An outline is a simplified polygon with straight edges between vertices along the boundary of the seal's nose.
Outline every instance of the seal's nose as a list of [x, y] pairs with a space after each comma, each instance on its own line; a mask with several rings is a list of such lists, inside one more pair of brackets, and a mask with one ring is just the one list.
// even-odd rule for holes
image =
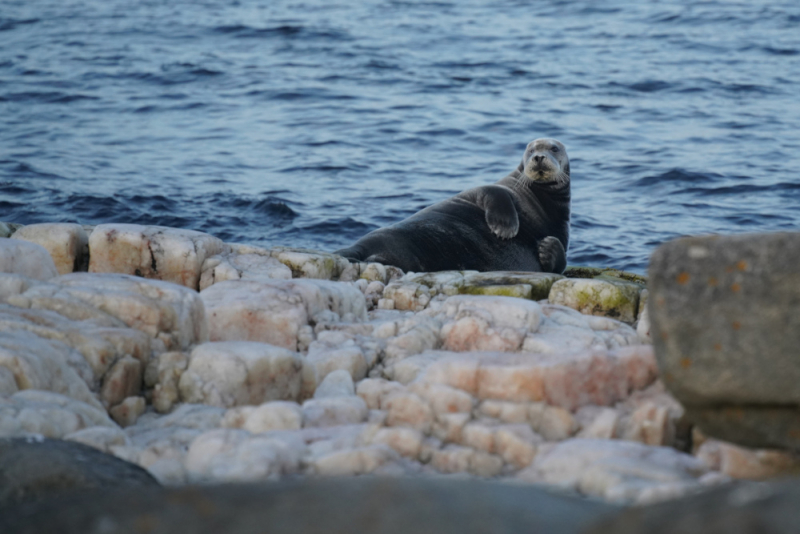
[[544, 155], [535, 155], [534, 154], [533, 159], [537, 164], [541, 164], [545, 157]]

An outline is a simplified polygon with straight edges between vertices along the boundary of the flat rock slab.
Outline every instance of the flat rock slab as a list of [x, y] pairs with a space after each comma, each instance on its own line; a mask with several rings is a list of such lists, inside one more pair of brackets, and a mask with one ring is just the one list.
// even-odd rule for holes
[[274, 484], [216, 486], [172, 489], [135, 489], [98, 492], [56, 499], [9, 509], [0, 514], [0, 530], [6, 534], [53, 532], [72, 534], [91, 532], [101, 520], [107, 531], [119, 534], [141, 534], [143, 523], [150, 534], [218, 534], [248, 534], [267, 531], [278, 534], [325, 534], [333, 532], [361, 532], [375, 534], [469, 534], [473, 533], [514, 534], [533, 532], [577, 533], [590, 523], [613, 515], [618, 509], [609, 505], [557, 495], [537, 488], [475, 481], [452, 481], [425, 479], [361, 478], [357, 479], [334, 479]]
[[193, 289], [198, 290], [203, 264], [206, 258], [222, 253], [225, 249], [223, 242], [217, 238], [201, 232], [164, 227], [127, 224], [103, 224], [96, 227], [89, 238], [90, 256], [89, 271], [101, 273], [120, 273], [173, 282]]
[[639, 305], [639, 295], [642, 289], [638, 284], [621, 280], [593, 279], [576, 279], [568, 278], [555, 282], [552, 286], [548, 298], [551, 303], [570, 307], [586, 314], [609, 317], [628, 323], [634, 322], [637, 317]]
[[[0, 507], [16, 506], [24, 502], [36, 501], [63, 493], [70, 493], [76, 490], [88, 490], [133, 487], [140, 491], [145, 488], [159, 486], [156, 480], [143, 468], [79, 443], [41, 438], [0, 438]], [[61, 530], [56, 528], [53, 532]]]
[[753, 534], [789, 534], [797, 532], [800, 524], [800, 481], [795, 479], [780, 482], [766, 483], [747, 482], [727, 485], [696, 495], [645, 507], [631, 508], [610, 520], [602, 520], [586, 530], [586, 534], [644, 534]]
[[[800, 423], [800, 362], [796, 349], [800, 344], [800, 271], [796, 268], [800, 260], [800, 233], [780, 233], [686, 238], [673, 241], [658, 248], [651, 259], [649, 298], [650, 331], [665, 384], [687, 408], [704, 409], [734, 407], [744, 410], [764, 408], [784, 411], [782, 427], [796, 429]], [[707, 429], [707, 433], [729, 440], [735, 440], [739, 428], [748, 435], [746, 444], [766, 447], [779, 445], [796, 448], [800, 445], [800, 432], [787, 432], [778, 438], [770, 418], [765, 418], [760, 431], [768, 439], [758, 442], [758, 425], [751, 425], [758, 417], [741, 417], [741, 426], [734, 417], [725, 417]]]
[[36, 280], [47, 280], [59, 274], [54, 262], [47, 249], [37, 244], [21, 240], [0, 238], [0, 272], [4, 273], [17, 274]]

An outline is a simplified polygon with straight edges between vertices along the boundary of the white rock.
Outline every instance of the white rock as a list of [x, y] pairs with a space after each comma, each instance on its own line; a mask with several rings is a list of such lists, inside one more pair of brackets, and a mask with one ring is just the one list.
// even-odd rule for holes
[[666, 447], [650, 447], [637, 443], [625, 441], [596, 439], [571, 439], [555, 444], [541, 445], [532, 465], [519, 473], [518, 477], [521, 481], [551, 484], [615, 502], [632, 502], [643, 503], [678, 495], [699, 488], [698, 478], [708, 471], [703, 462], [691, 456]]
[[365, 402], [357, 396], [349, 397], [330, 397], [315, 399], [309, 399], [302, 404], [303, 422], [304, 427], [318, 427], [356, 424], [366, 420], [368, 413], [368, 409]]
[[383, 445], [376, 445], [347, 450], [337, 451], [311, 459], [308, 464], [312, 473], [324, 476], [353, 476], [371, 473], [380, 467], [399, 458], [397, 453], [390, 447]]
[[202, 266], [205, 259], [225, 251], [225, 246], [222, 241], [210, 235], [195, 231], [153, 226], [145, 226], [129, 224], [104, 224], [96, 226], [89, 239], [90, 255], [89, 271], [97, 273], [118, 273], [141, 276], [175, 283], [198, 290]]
[[532, 429], [549, 441], [560, 441], [566, 439], [575, 433], [578, 428], [578, 424], [570, 412], [563, 408], [558, 406], [549, 406], [543, 403], [532, 403], [529, 408], [529, 421]]
[[203, 264], [199, 287], [200, 291], [216, 283], [231, 280], [239, 280], [268, 281], [274, 279], [292, 279], [292, 270], [276, 259], [271, 257], [269, 250], [257, 249], [250, 253], [223, 253], [206, 259]]
[[404, 426], [413, 428], [425, 433], [430, 432], [434, 419], [434, 413], [429, 404], [419, 396], [410, 392], [398, 392], [388, 396], [381, 404], [381, 409], [387, 410], [387, 418], [386, 422], [387, 426]]
[[277, 430], [297, 430], [302, 429], [303, 413], [299, 404], [288, 401], [271, 401], [258, 406], [248, 406], [233, 408], [227, 411], [221, 423], [224, 428], [240, 428], [253, 433], [260, 433]]
[[343, 370], [336, 370], [327, 375], [314, 392], [314, 398], [335, 397], [345, 397], [355, 395], [355, 387], [350, 372]]
[[424, 436], [420, 431], [410, 428], [398, 427], [392, 428], [382, 428], [375, 432], [371, 439], [373, 444], [381, 444], [389, 446], [399, 454], [405, 457], [416, 458], [419, 456], [424, 438]]
[[24, 276], [23, 275], [0, 272], [0, 304], [6, 302], [9, 297], [18, 295], [24, 292], [30, 287], [38, 282]]
[[298, 349], [298, 338], [302, 328], [312, 323], [343, 318], [354, 320], [366, 320], [366, 303], [363, 295], [353, 284], [331, 282], [320, 280], [278, 280], [271, 282], [259, 282], [240, 280], [217, 283], [200, 293], [208, 313], [211, 339], [216, 341], [237, 340], [262, 341], [294, 350]]
[[305, 448], [303, 440], [296, 433], [274, 432], [254, 435], [242, 430], [223, 429], [207, 432], [197, 437], [192, 443], [186, 456], [185, 465], [191, 479], [200, 482], [240, 482], [275, 479], [298, 470]]
[[[109, 406], [115, 406], [127, 398], [136, 396], [141, 391], [143, 372], [143, 367], [140, 361], [129, 356], [125, 356], [114, 363], [108, 372], [104, 377], [100, 395], [102, 400]], [[121, 419], [113, 418], [124, 427], [120, 420], [129, 421], [128, 409], [122, 408], [116, 412]], [[138, 402], [135, 406], [131, 406], [134, 410], [138, 409]], [[139, 414], [143, 412], [144, 406], [142, 405]], [[138, 413], [133, 419], [138, 417]]]
[[476, 451], [470, 448], [456, 445], [448, 445], [441, 449], [434, 451], [430, 463], [433, 468], [443, 473], [470, 473], [478, 476], [491, 477], [500, 473], [503, 466], [503, 461], [500, 457], [481, 451]]
[[577, 436], [583, 438], [610, 439], [617, 437], [620, 415], [618, 411], [612, 408], [592, 406], [590, 405], [580, 408], [576, 414], [576, 418], [581, 426], [581, 429]]
[[33, 433], [52, 438], [60, 438], [88, 427], [101, 426], [118, 428], [102, 409], [57, 393], [29, 389], [13, 394], [8, 399], [0, 398], [0, 437], [10, 437]]
[[[188, 356], [181, 352], [168, 352], [161, 354], [149, 363], [145, 373], [145, 381], [147, 385], [153, 388], [152, 395], [152, 404], [156, 411], [163, 413], [169, 412], [180, 397], [179, 386], [180, 378], [188, 366]], [[148, 373], [153, 374], [153, 378], [148, 378]]]
[[19, 307], [52, 310], [72, 320], [85, 320], [90, 319], [109, 326], [127, 326], [141, 331], [160, 342], [168, 350], [186, 349], [191, 346], [208, 340], [207, 322], [202, 300], [195, 291], [170, 283], [124, 275], [106, 274], [74, 273], [58, 277], [46, 284], [37, 284], [18, 296], [8, 298], [8, 303]]
[[107, 426], [92, 426], [64, 436], [64, 440], [77, 442], [89, 446], [93, 447], [105, 453], [111, 453], [113, 447], [125, 447], [131, 445], [130, 440], [123, 430], [119, 428]]
[[644, 343], [650, 343], [652, 342], [650, 334], [650, 322], [648, 309], [645, 307], [639, 316], [638, 323], [636, 327], [636, 331], [640, 339]]
[[405, 387], [400, 383], [379, 378], [368, 378], [360, 381], [357, 385], [356, 392], [365, 402], [370, 410], [376, 410], [380, 409], [385, 399], [390, 395], [397, 392], [405, 391]]
[[333, 254], [316, 251], [283, 247], [277, 247], [270, 250], [272, 256], [291, 269], [294, 278], [303, 278], [327, 280], [337, 280], [351, 264], [344, 258]]
[[215, 342], [199, 345], [191, 353], [188, 368], [181, 376], [179, 384], [182, 399], [187, 402], [200, 402], [216, 406], [229, 407], [246, 404], [260, 404], [269, 400], [286, 400], [297, 399], [300, 393], [303, 363], [298, 354], [283, 348], [261, 343], [241, 341], [237, 342]]
[[730, 477], [737, 479], [762, 480], [786, 475], [797, 471], [800, 466], [800, 459], [797, 455], [787, 451], [768, 449], [751, 449], [712, 439], [708, 439], [700, 445], [695, 455], [712, 469], [717, 470]]
[[427, 401], [435, 414], [462, 413], [470, 413], [475, 403], [474, 399], [467, 393], [463, 391], [446, 385], [433, 383], [413, 383], [408, 386], [408, 391], [417, 395]]
[[59, 275], [56, 267], [49, 253], [44, 247], [27, 241], [3, 238], [0, 242], [0, 272], [5, 273], [18, 274], [36, 280], [47, 280]]
[[0, 368], [4, 368], [11, 372], [16, 388], [20, 390], [44, 390], [64, 395], [99, 408], [102, 406], [91, 392], [87, 383], [71, 366], [65, 352], [69, 350], [62, 345], [61, 351], [57, 345], [28, 332], [21, 331], [17, 332], [0, 332]]
[[16, 231], [13, 238], [28, 241], [42, 246], [48, 251], [53, 260], [59, 274], [66, 274], [87, 269], [89, 257], [88, 252], [88, 237], [82, 226], [78, 224], [57, 223], [30, 224]]

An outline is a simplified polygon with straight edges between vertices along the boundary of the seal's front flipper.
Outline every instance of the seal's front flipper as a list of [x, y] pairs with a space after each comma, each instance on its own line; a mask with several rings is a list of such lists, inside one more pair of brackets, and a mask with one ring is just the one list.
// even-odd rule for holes
[[519, 218], [512, 193], [506, 187], [493, 185], [477, 188], [463, 193], [464, 198], [473, 202], [484, 210], [486, 222], [493, 233], [501, 239], [510, 239], [517, 235], [519, 228]]
[[558, 238], [551, 236], [547, 236], [539, 242], [538, 251], [539, 262], [541, 266], [542, 272], [549, 272], [559, 274], [563, 273], [567, 265], [565, 249]]

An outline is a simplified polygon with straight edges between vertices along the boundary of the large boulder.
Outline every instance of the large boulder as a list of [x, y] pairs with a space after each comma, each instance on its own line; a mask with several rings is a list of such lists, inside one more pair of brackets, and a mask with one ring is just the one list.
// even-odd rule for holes
[[[20, 503], [40, 500], [60, 494], [69, 494], [79, 490], [105, 490], [115, 488], [134, 488], [140, 491], [144, 488], [160, 486], [156, 480], [144, 469], [80, 443], [42, 438], [0, 438], [0, 507], [19, 506]], [[58, 527], [53, 532], [61, 531]]]
[[800, 233], [765, 234], [684, 238], [662, 245], [652, 256], [650, 270], [650, 296], [648, 302], [652, 337], [664, 383], [686, 407], [688, 417], [698, 422], [707, 434], [748, 446], [797, 448], [800, 444], [800, 361], [797, 357], [797, 348], [800, 344], [800, 314], [796, 313], [800, 298], [800, 277], [797, 266], [800, 261]]
[[610, 516], [619, 509], [605, 504], [553, 494], [538, 488], [486, 482], [425, 479], [355, 478], [311, 480], [277, 484], [235, 485], [165, 489], [122, 489], [70, 496], [6, 510], [0, 515], [0, 530], [6, 534], [53, 532], [75, 534], [96, 531], [97, 524], [115, 534], [165, 533], [202, 534], [208, 533], [247, 534], [268, 530], [275, 533], [310, 534], [337, 532], [368, 532], [374, 534], [403, 534], [411, 532], [422, 534], [467, 534], [489, 532], [500, 534], [539, 532], [577, 533], [591, 522]]

